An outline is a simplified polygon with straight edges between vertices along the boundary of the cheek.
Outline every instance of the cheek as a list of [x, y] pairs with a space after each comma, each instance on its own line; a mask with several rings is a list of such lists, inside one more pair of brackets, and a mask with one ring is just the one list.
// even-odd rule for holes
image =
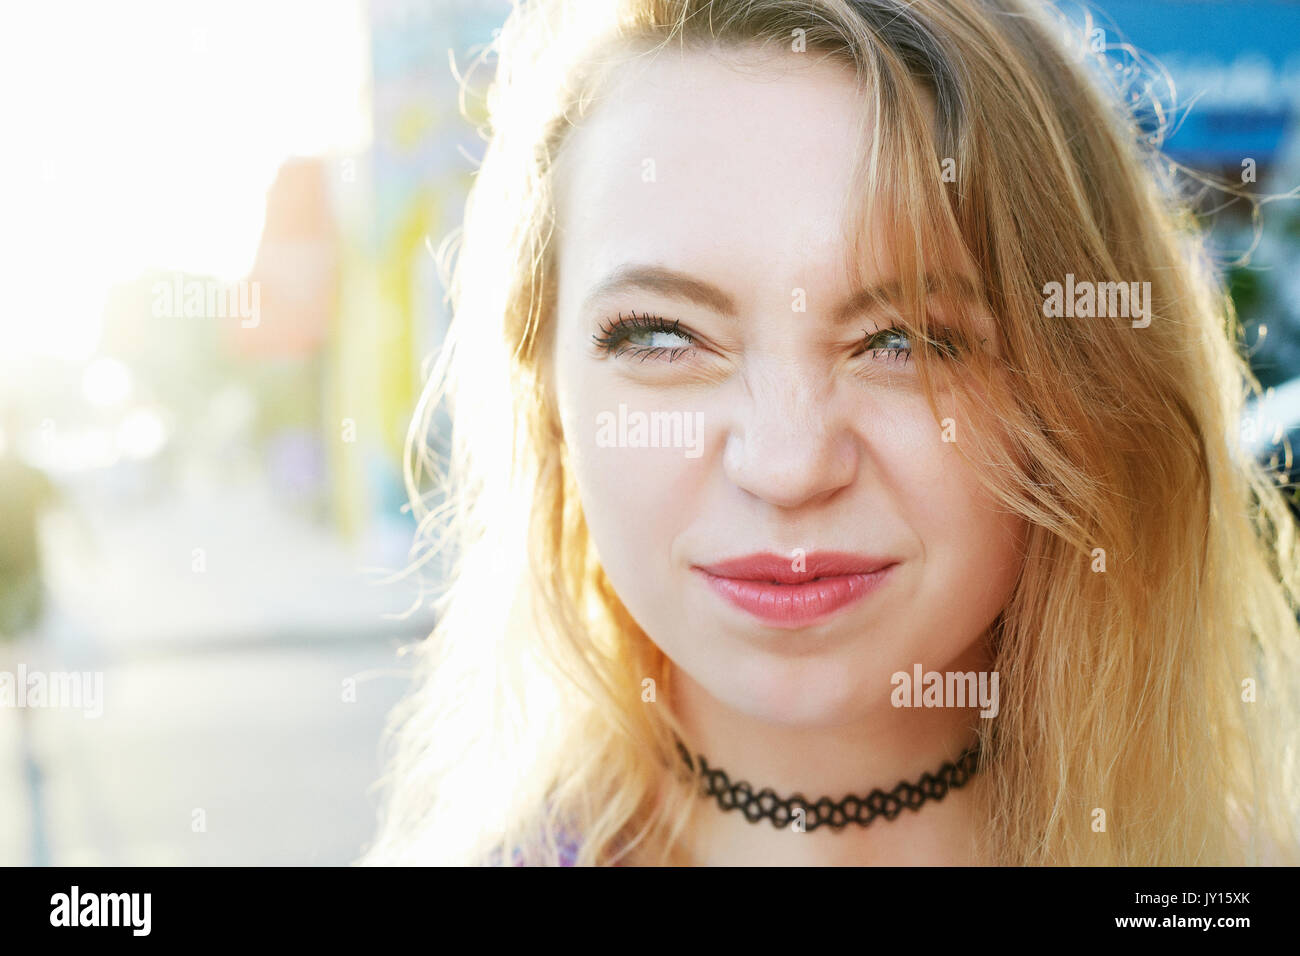
[[672, 540], [686, 521], [687, 503], [682, 500], [689, 479], [680, 456], [663, 449], [601, 447], [594, 441], [595, 425], [591, 425], [574, 457], [574, 472], [589, 530], [607, 572], [617, 587], [628, 575], [624, 571], [636, 568], [636, 580], [651, 578], [668, 568]]
[[985, 628], [1008, 600], [1019, 570], [1024, 522], [1019, 516], [1007, 513], [986, 491], [956, 442], [946, 442], [937, 436], [928, 442], [918, 442], [903, 467], [906, 476], [904, 504], [908, 522], [920, 541], [925, 564], [924, 588], [932, 607], [941, 608], [969, 630]]
[[[629, 611], [641, 622], [656, 608], [678, 604], [670, 592], [673, 541], [694, 514], [704, 468], [702, 456], [688, 457], [689, 447], [645, 447], [651, 432], [637, 424], [648, 425], [649, 414], [693, 416], [698, 408], [675, 406], [580, 366], [558, 391], [559, 410], [570, 461], [589, 533], [603, 568]], [[682, 432], [686, 438], [700, 438], [697, 427]]]

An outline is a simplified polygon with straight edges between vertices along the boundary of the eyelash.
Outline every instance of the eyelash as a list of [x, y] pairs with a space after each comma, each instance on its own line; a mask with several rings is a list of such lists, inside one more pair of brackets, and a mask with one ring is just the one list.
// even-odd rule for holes
[[[609, 319], [602, 323], [600, 333], [591, 336], [598, 348], [608, 355], [621, 356], [630, 353], [642, 361], [667, 355], [667, 361], [674, 361], [690, 350], [690, 346], [669, 347], [663, 346], [631, 346], [620, 348], [621, 343], [636, 332], [660, 332], [679, 336], [693, 344], [696, 340], [694, 336], [680, 327], [680, 320], [670, 321], [656, 315], [631, 313], [626, 317], [620, 312], [616, 319]], [[908, 362], [914, 349], [909, 346], [904, 348], [864, 348], [855, 354], [875, 353], [877, 361]], [[948, 357], [955, 355], [956, 347], [948, 336], [942, 333], [935, 343], [935, 351]], [[869, 332], [863, 329], [864, 346], [876, 338], [892, 332], [906, 337], [902, 329], [895, 325]]]
[[895, 326], [891, 326], [870, 332], [863, 330], [864, 340], [864, 347], [855, 356], [871, 352], [877, 361], [900, 362], [905, 363], [910, 360], [912, 350], [910, 346], [903, 348], [892, 349], [888, 348], [868, 348], [870, 342], [880, 336], [886, 336], [890, 333], [898, 333], [902, 336], [902, 330]]
[[651, 357], [657, 358], [667, 353], [669, 362], [673, 361], [689, 350], [689, 346], [672, 347], [658, 346], [638, 346], [618, 347], [633, 333], [647, 331], [678, 335], [693, 344], [696, 340], [694, 336], [680, 328], [680, 320], [669, 321], [659, 316], [632, 312], [626, 317], [620, 312], [617, 318], [602, 323], [600, 334], [593, 335], [593, 342], [605, 353], [616, 356], [621, 356], [630, 353], [644, 361]]
[[[940, 327], [931, 347], [938, 358], [955, 358], [960, 348], [956, 345], [954, 333], [946, 327]], [[891, 357], [876, 359], [882, 361], [900, 361], [906, 363], [911, 357], [913, 348], [909, 346], [901, 349], [866, 348], [857, 355], [867, 351], [883, 353]], [[870, 331], [862, 330], [866, 344], [877, 337], [893, 332], [907, 338], [905, 331], [896, 325]], [[901, 359], [895, 356], [902, 355]]]

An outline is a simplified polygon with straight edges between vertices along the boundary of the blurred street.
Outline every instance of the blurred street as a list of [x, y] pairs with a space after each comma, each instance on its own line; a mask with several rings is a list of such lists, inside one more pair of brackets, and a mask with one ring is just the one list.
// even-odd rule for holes
[[[205, 657], [196, 668], [192, 659], [135, 661], [104, 668], [105, 714], [96, 720], [70, 710], [30, 711], [34, 766], [27, 765], [13, 720], [4, 732], [5, 805], [27, 813], [7, 814], [0, 859], [4, 865], [293, 865], [346, 864], [354, 861], [373, 832], [376, 802], [369, 788], [379, 773], [377, 745], [384, 716], [406, 686], [393, 654], [381, 641], [357, 647], [239, 649]], [[343, 703], [340, 689], [349, 677], [357, 682], [357, 702]]]
[[[428, 631], [429, 616], [393, 621], [382, 615], [407, 610], [411, 588], [372, 586], [355, 570], [355, 559], [324, 531], [271, 506], [254, 492], [226, 492], [220, 511], [199, 507], [197, 499], [173, 500], [126, 514], [96, 513], [88, 531], [63, 517], [47, 526], [47, 561], [53, 602], [44, 641], [21, 652], [28, 672], [103, 672], [102, 717], [71, 708], [6, 709], [0, 716], [0, 802], [9, 809], [0, 825], [0, 864], [105, 865], [188, 864], [348, 864], [356, 859], [375, 829], [380, 735], [387, 712], [408, 688], [407, 669], [395, 650]], [[196, 572], [189, 543], [211, 556], [203, 570]], [[16, 670], [17, 658], [0, 669]]]
[[[11, 126], [14, 166], [5, 200], [6, 260], [15, 278], [0, 329], [0, 808], [0, 864], [348, 864], [359, 857], [376, 829], [381, 735], [387, 713], [408, 689], [408, 665], [395, 653], [431, 631], [428, 595], [406, 574], [414, 531], [403, 474], [405, 442], [415, 424], [435, 456], [451, 434], [447, 413], [413, 423], [419, 395], [450, 318], [434, 247], [459, 224], [485, 109], [461, 116], [458, 69], [505, 19], [505, 0], [226, 4], [204, 1], [148, 7], [30, 5], [14, 11], [0, 68], [17, 96]], [[31, 682], [94, 691], [103, 715], [90, 717], [81, 703], [17, 703]], [[121, 144], [92, 157], [87, 140]]]

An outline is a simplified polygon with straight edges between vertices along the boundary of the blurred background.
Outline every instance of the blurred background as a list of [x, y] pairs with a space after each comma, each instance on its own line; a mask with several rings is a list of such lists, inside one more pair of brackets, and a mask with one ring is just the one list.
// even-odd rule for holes
[[[413, 530], [401, 478], [401, 449], [416, 398], [448, 320], [434, 254], [458, 223], [481, 144], [481, 100], [458, 101], [458, 80], [506, 17], [508, 0], [126, 0], [10, 5], [0, 16], [0, 119], [9, 145], [0, 156], [0, 242], [8, 306], [0, 315], [0, 808], [0, 864], [345, 864], [357, 858], [375, 829], [380, 732], [387, 712], [409, 688], [408, 666], [396, 651], [431, 628], [425, 589], [439, 569], [405, 575]], [[1173, 107], [1169, 157], [1260, 194], [1286, 192], [1300, 184], [1300, 7], [1293, 3], [1108, 0], [1091, 6], [1093, 33], [1122, 79], [1158, 60], [1169, 74], [1150, 81]], [[1249, 202], [1209, 192], [1201, 203], [1269, 399], [1242, 423], [1242, 439], [1267, 458], [1288, 428], [1300, 440], [1300, 202], [1272, 202], [1254, 223]], [[73, 674], [43, 704], [14, 696]], [[451, 424], [441, 419], [430, 441], [444, 444]]]

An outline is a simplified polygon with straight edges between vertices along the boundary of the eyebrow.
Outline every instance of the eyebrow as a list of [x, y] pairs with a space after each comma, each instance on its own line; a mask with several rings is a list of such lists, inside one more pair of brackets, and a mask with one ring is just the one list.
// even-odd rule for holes
[[[740, 312], [733, 298], [718, 286], [684, 272], [657, 265], [624, 264], [615, 269], [593, 287], [584, 300], [583, 311], [589, 310], [600, 299], [631, 291], [649, 292], [696, 304], [730, 318], [737, 318]], [[902, 283], [895, 279], [871, 287], [857, 290], [831, 312], [832, 323], [836, 325], [846, 324], [863, 313], [899, 301], [901, 297]], [[925, 276], [927, 294], [954, 293], [963, 297], [977, 298], [976, 284], [964, 276], [932, 273]]]
[[732, 297], [715, 285], [681, 272], [664, 267], [629, 264], [621, 266], [614, 270], [593, 288], [584, 301], [584, 310], [591, 307], [597, 300], [629, 291], [642, 291], [661, 294], [673, 298], [694, 303], [729, 317], [737, 317], [738, 309]]
[[[855, 292], [832, 313], [832, 322], [837, 325], [846, 323], [856, 317], [877, 307], [893, 305], [902, 299], [902, 281], [891, 280], [881, 284]], [[927, 273], [924, 278], [926, 295], [934, 296], [947, 294], [978, 301], [979, 294], [975, 283], [965, 276], [958, 274], [943, 274]]]

